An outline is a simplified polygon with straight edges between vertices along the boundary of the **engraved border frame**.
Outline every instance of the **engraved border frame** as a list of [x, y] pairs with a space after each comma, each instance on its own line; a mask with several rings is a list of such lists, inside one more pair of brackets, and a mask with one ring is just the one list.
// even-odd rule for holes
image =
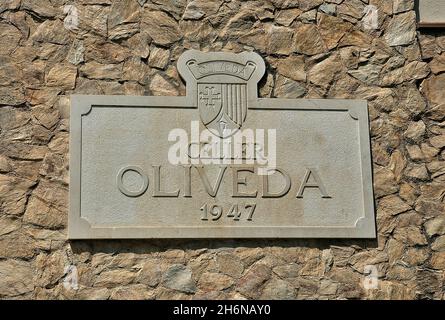
[[257, 84], [265, 70], [264, 63], [260, 56], [246, 52], [237, 55], [226, 53], [214, 53], [212, 59], [224, 58], [231, 59], [236, 58], [244, 61], [248, 58], [255, 60], [259, 67], [261, 74], [249, 82], [250, 90], [248, 108], [251, 112], [255, 110], [268, 110], [276, 112], [283, 110], [316, 111], [339, 111], [348, 112], [351, 117], [359, 122], [358, 126], [361, 161], [361, 176], [363, 192], [363, 211], [353, 227], [340, 226], [336, 227], [310, 226], [227, 226], [219, 227], [204, 226], [152, 227], [148, 226], [114, 227], [95, 227], [90, 224], [87, 219], [81, 216], [81, 197], [82, 117], [87, 116], [93, 107], [148, 108], [163, 108], [194, 109], [198, 112], [195, 99], [196, 95], [196, 85], [193, 85], [193, 76], [188, 72], [183, 70], [184, 60], [190, 57], [204, 54], [193, 50], [183, 53], [178, 62], [178, 69], [187, 84], [186, 89], [186, 96], [125, 96], [103, 95], [71, 95], [70, 124], [70, 176], [68, 230], [68, 239], [117, 239], [184, 238], [192, 239], [215, 238], [357, 238], [374, 239], [376, 235], [376, 228], [372, 173], [372, 164], [367, 101], [363, 100], [329, 99], [297, 99], [257, 98]]

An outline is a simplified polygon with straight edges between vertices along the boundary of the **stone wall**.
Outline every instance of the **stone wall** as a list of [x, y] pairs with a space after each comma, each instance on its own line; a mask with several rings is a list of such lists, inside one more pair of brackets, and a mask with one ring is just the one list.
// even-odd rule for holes
[[[397, 299], [444, 298], [445, 242], [445, 30], [417, 31], [413, 0], [264, 0], [254, 1], [220, 0], [0, 0], [0, 298], [62, 299], [271, 298], [308, 299]], [[177, 240], [67, 241], [69, 98], [71, 93], [138, 95], [185, 95], [184, 86], [176, 70], [177, 57], [187, 48], [236, 52], [252, 49], [266, 59], [267, 74], [261, 83], [261, 96], [267, 97], [310, 98], [356, 98], [369, 100], [378, 234], [378, 240]], [[379, 270], [378, 289], [365, 289], [363, 282], [365, 265], [373, 265]], [[374, 22], [368, 4], [378, 8], [378, 19]], [[73, 280], [77, 272], [78, 284]]]

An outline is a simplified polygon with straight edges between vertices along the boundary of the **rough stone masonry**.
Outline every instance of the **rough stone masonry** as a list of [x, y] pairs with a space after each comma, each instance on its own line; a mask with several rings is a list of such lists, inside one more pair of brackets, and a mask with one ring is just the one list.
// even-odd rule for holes
[[[220, 0], [2, 0], [0, 7], [0, 299], [203, 299], [377, 299], [444, 299], [445, 246], [445, 30], [417, 30], [413, 0], [262, 0], [254, 1]], [[204, 51], [256, 51], [267, 61], [267, 75], [261, 83], [261, 97], [316, 98], [354, 98], [369, 100], [378, 240], [183, 240], [67, 241], [69, 94], [185, 95], [185, 88], [175, 68], [179, 54], [190, 47]], [[369, 264], [378, 269], [378, 288], [370, 289], [363, 284]], [[377, 8], [378, 20], [374, 28], [365, 22], [369, 4]]]

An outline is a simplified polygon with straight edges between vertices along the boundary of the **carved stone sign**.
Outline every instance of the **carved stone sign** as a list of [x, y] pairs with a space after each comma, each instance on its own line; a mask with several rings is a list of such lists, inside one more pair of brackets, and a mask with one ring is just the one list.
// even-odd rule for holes
[[359, 100], [278, 99], [258, 98], [257, 83], [264, 75], [265, 63], [256, 53], [205, 53], [189, 50], [178, 59], [178, 71], [186, 83], [186, 96], [155, 97], [72, 95], [71, 102], [69, 239], [103, 238], [375, 238], [375, 228], [367, 103]]

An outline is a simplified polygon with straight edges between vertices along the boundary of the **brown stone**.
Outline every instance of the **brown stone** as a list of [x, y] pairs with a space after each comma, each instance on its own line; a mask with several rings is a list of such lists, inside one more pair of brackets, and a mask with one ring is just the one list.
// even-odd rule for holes
[[65, 267], [69, 266], [68, 257], [61, 251], [57, 251], [49, 255], [45, 254], [39, 254], [36, 258], [36, 266], [37, 272], [36, 277], [36, 281], [38, 285], [44, 287], [48, 287], [52, 286], [63, 278], [65, 274]]
[[80, 68], [80, 74], [90, 79], [118, 79], [122, 77], [122, 64], [101, 64], [93, 61], [87, 63]]
[[405, 176], [411, 179], [419, 180], [424, 181], [428, 180], [430, 178], [426, 167], [424, 164], [414, 165], [414, 164], [408, 166], [405, 171]]
[[421, 91], [422, 90], [432, 107], [439, 105], [444, 103], [445, 99], [445, 91], [441, 89], [445, 87], [445, 73], [443, 74], [431, 76], [422, 83]]
[[169, 96], [173, 96], [178, 94], [178, 90], [177, 89], [172, 83], [168, 81], [163, 77], [160, 74], [156, 73], [152, 78], [150, 82], [149, 87], [153, 95], [160, 95], [165, 96], [165, 95]]
[[372, 146], [372, 152], [373, 162], [378, 165], [381, 166], [386, 166], [389, 164], [390, 160], [390, 156], [386, 149], [379, 143], [374, 143]]
[[219, 272], [235, 278], [239, 278], [242, 274], [244, 270], [244, 266], [241, 260], [235, 255], [228, 253], [221, 253], [216, 256], [215, 261], [216, 259], [216, 264]]
[[0, 177], [0, 193], [3, 195], [0, 199], [0, 205], [1, 211], [10, 215], [19, 215], [23, 213], [27, 200], [27, 196], [28, 190], [36, 183], [29, 180], [7, 175], [2, 174]]
[[4, 260], [0, 262], [0, 297], [12, 297], [27, 293], [34, 289], [33, 277], [34, 279], [34, 272], [30, 262], [19, 261], [13, 260]]
[[94, 41], [86, 41], [84, 45], [86, 46], [85, 53], [85, 60], [88, 62], [94, 61], [104, 65], [109, 64], [117, 64], [124, 61], [132, 55], [130, 50], [117, 44], [108, 42], [100, 41], [94, 39]]
[[[442, 181], [443, 183], [443, 176], [445, 173], [445, 161], [432, 161], [431, 163], [427, 164], [427, 167], [430, 172], [431, 172], [431, 176], [433, 180]], [[445, 155], [445, 151], [443, 149], [442, 154], [443, 155]]]
[[198, 285], [201, 290], [206, 291], [220, 291], [226, 289], [230, 287], [234, 284], [234, 280], [230, 277], [226, 275], [217, 273], [204, 272], [200, 277]]
[[261, 295], [260, 299], [273, 300], [291, 300], [296, 299], [295, 290], [291, 284], [286, 281], [279, 279], [271, 279], [264, 287], [263, 291]]
[[415, 275], [415, 270], [406, 266], [400, 265], [395, 265], [390, 267], [386, 274], [386, 279], [389, 280], [393, 280], [404, 281], [412, 279]]
[[[299, 7], [301, 10], [306, 11], [310, 10], [318, 6], [323, 3], [323, 0], [299, 0], [298, 3], [299, 3]], [[285, 3], [292, 3], [292, 1], [285, 1]]]
[[247, 272], [239, 281], [237, 285], [237, 291], [246, 296], [252, 298], [259, 298], [261, 294], [261, 290], [264, 284], [268, 279], [271, 273], [270, 268], [263, 264], [256, 264], [250, 268]]
[[418, 245], [425, 245], [427, 244], [427, 240], [426, 238], [418, 227], [412, 226], [407, 226], [409, 227], [400, 228], [396, 228], [394, 232], [394, 237], [395, 239], [404, 243], [407, 245], [413, 246]]
[[434, 158], [439, 154], [440, 150], [430, 146], [430, 145], [426, 143], [422, 143], [421, 146], [421, 150], [424, 157], [424, 160], [429, 161], [430, 161]]
[[416, 205], [415, 209], [416, 211], [421, 213], [428, 217], [434, 217], [439, 215], [443, 213], [445, 209], [445, 204], [435, 201], [424, 199], [422, 197], [418, 197], [420, 198], [416, 201]]
[[18, 86], [14, 86], [10, 87], [0, 86], [0, 105], [10, 105], [15, 106], [23, 104], [26, 101], [24, 91], [22, 87]]
[[21, 227], [21, 223], [20, 220], [12, 218], [10, 218], [6, 216], [2, 216], [1, 218], [0, 216], [0, 236], [2, 236], [8, 234], [17, 230]]
[[426, 128], [425, 124], [422, 120], [418, 120], [420, 121], [410, 123], [407, 129], [404, 133], [404, 137], [410, 140], [415, 141], [419, 140], [425, 133]]
[[425, 110], [426, 104], [424, 99], [415, 85], [408, 84], [398, 88], [397, 92], [400, 104], [405, 109], [415, 116], [419, 114]]
[[47, 105], [39, 105], [32, 108], [32, 114], [38, 122], [40, 124], [46, 128], [46, 129], [50, 129], [54, 127], [59, 121], [60, 118], [58, 110], [54, 108], [46, 106]]
[[441, 121], [445, 119], [445, 103], [429, 108], [426, 113], [426, 116], [432, 120]]
[[328, 57], [315, 65], [309, 70], [308, 75], [308, 80], [312, 83], [316, 85], [324, 88], [328, 88], [343, 70], [343, 66], [339, 57], [336, 53]]
[[408, 264], [410, 266], [417, 266], [423, 264], [428, 258], [429, 254], [427, 249], [423, 248], [408, 248], [404, 254], [403, 258], [403, 262]]
[[57, 64], [51, 69], [46, 77], [46, 82], [47, 86], [54, 86], [59, 87], [66, 90], [74, 89], [77, 73], [77, 68], [69, 65]]
[[304, 61], [304, 56], [299, 56], [292, 55], [286, 58], [282, 59], [270, 60], [271, 65], [277, 68], [278, 73], [286, 77], [296, 81], [306, 81], [306, 77]]
[[127, 80], [136, 81], [141, 84], [144, 85], [148, 84], [150, 76], [150, 68], [138, 57], [131, 57], [124, 62], [123, 67], [123, 72], [122, 79]]
[[140, 32], [125, 41], [125, 45], [130, 49], [133, 54], [145, 59], [149, 56], [150, 52], [150, 48], [149, 43], [150, 45], [151, 40], [150, 36], [145, 32]]
[[136, 282], [144, 284], [153, 287], [157, 286], [160, 282], [162, 277], [162, 273], [161, 264], [159, 260], [147, 260], [143, 265], [141, 270], [138, 274], [136, 280]]
[[99, 35], [103, 37], [107, 37], [108, 33], [107, 22], [108, 17], [110, 13], [110, 7], [96, 4], [93, 5], [79, 6], [78, 11], [79, 19], [78, 17], [79, 24], [77, 27], [73, 26], [72, 29], [77, 32], [84, 33], [92, 32]]
[[22, 36], [21, 32], [15, 27], [9, 24], [5, 23], [0, 23], [0, 33], [2, 36], [0, 40], [0, 56], [4, 55], [8, 55], [12, 53], [16, 48], [17, 47]]
[[423, 154], [419, 146], [417, 145], [407, 145], [406, 147], [409, 157], [414, 161], [419, 161], [423, 159]]
[[416, 80], [425, 78], [430, 72], [430, 69], [427, 63], [424, 62], [414, 61], [405, 66], [394, 70], [385, 75], [384, 76], [381, 81], [381, 85], [386, 86], [391, 86], [397, 84], [401, 84], [402, 82]]
[[386, 195], [392, 194], [398, 191], [399, 187], [396, 181], [394, 173], [388, 168], [380, 168], [374, 171], [374, 191], [375, 197], [379, 198]]
[[411, 209], [411, 206], [410, 206], [402, 200], [402, 199], [395, 195], [391, 195], [383, 198], [379, 201], [379, 207], [383, 210], [393, 215], [396, 215], [407, 211]]
[[348, 19], [346, 18], [351, 17], [355, 19], [360, 19], [363, 17], [365, 10], [364, 11], [365, 6], [364, 3], [359, 0], [351, 0], [349, 1], [344, 1], [339, 5], [337, 9], [338, 15], [342, 17]]
[[50, 183], [41, 181], [37, 187], [33, 192], [26, 210], [23, 221], [48, 228], [60, 228], [66, 225], [67, 219], [67, 213], [68, 193], [66, 189], [54, 183]]
[[161, 69], [165, 69], [169, 61], [170, 55], [170, 51], [159, 47], [155, 47], [151, 50], [148, 62], [149, 66], [152, 67]]
[[445, 147], [445, 134], [442, 134], [444, 135], [435, 136], [429, 139], [430, 144], [434, 147], [440, 149], [444, 147]]
[[326, 52], [325, 46], [319, 32], [315, 26], [311, 24], [299, 24], [295, 29], [293, 49], [296, 52], [301, 53], [307, 55], [314, 55]]
[[403, 68], [404, 77], [404, 81], [409, 81], [422, 79], [426, 77], [430, 73], [430, 69], [427, 63], [424, 62], [414, 61], [409, 63]]
[[292, 52], [292, 48], [294, 32], [293, 30], [287, 27], [277, 26], [271, 26], [268, 30], [269, 35], [266, 50], [267, 53], [272, 54], [284, 55], [288, 55]]
[[445, 234], [445, 217], [443, 216], [439, 216], [437, 217], [429, 220], [424, 224], [427, 235], [431, 237], [435, 235], [441, 235]]
[[300, 9], [296, 8], [292, 8], [290, 9], [280, 10], [276, 16], [275, 18], [275, 22], [280, 25], [286, 26], [290, 26], [292, 23], [302, 12]]
[[107, 21], [108, 33], [110, 39], [116, 39], [127, 38], [139, 31], [139, 25], [140, 15], [139, 6], [136, 1], [126, 0], [122, 0], [118, 1], [114, 1], [111, 6]]
[[31, 197], [26, 210], [24, 217], [24, 222], [30, 223], [44, 227], [51, 228], [59, 228], [65, 226], [67, 219], [64, 215], [64, 213], [58, 210], [37, 197]]
[[144, 11], [142, 18], [142, 22], [141, 29], [145, 31], [153, 40], [154, 43], [164, 46], [169, 45], [181, 39], [180, 30], [179, 30], [177, 22], [165, 13], [161, 11]]
[[47, 153], [40, 168], [39, 173], [47, 179], [53, 181], [62, 183], [68, 186], [69, 180], [69, 174], [68, 170], [69, 164], [69, 159], [65, 156], [54, 153]]
[[193, 20], [197, 20], [207, 16], [208, 17], [213, 15], [217, 13], [223, 1], [222, 0], [212, 1], [198, 0], [195, 0], [188, 2], [183, 15], [182, 18], [188, 20], [186, 19]]
[[139, 284], [124, 286], [113, 289], [111, 293], [110, 299], [115, 300], [151, 300], [155, 299], [155, 293], [147, 288], [146, 286]]
[[443, 270], [445, 267], [445, 252], [436, 252], [438, 253], [433, 253], [431, 259], [430, 263], [432, 268], [434, 269]]
[[332, 49], [336, 47], [341, 38], [352, 28], [352, 25], [343, 21], [342, 19], [330, 15], [320, 14], [318, 16], [318, 28], [321, 36], [325, 44], [328, 49]]
[[237, 39], [240, 43], [248, 46], [254, 48], [260, 52], [266, 52], [268, 44], [269, 38], [271, 35], [268, 30], [266, 28], [262, 29], [254, 29], [245, 33], [244, 33]]
[[341, 47], [350, 46], [354, 46], [362, 48], [368, 48], [372, 40], [370, 36], [363, 32], [356, 30], [350, 30], [349, 32], [345, 33], [345, 34], [341, 39], [339, 43], [340, 48]]
[[435, 74], [441, 73], [445, 71], [445, 53], [442, 53], [442, 54], [435, 57], [429, 64], [429, 66], [432, 72]]
[[38, 244], [29, 236], [23, 232], [17, 231], [6, 235], [0, 238], [0, 256], [7, 258], [14, 258], [29, 259], [33, 257], [38, 248]]
[[70, 32], [64, 26], [62, 21], [57, 19], [55, 20], [46, 20], [36, 28], [35, 32], [32, 34], [31, 39], [38, 42], [48, 42], [50, 43], [64, 45], [69, 43], [71, 39]]
[[431, 248], [432, 250], [437, 251], [445, 251], [445, 236], [440, 236], [435, 239], [436, 240], [432, 243]]
[[136, 275], [135, 273], [127, 270], [121, 269], [105, 271], [98, 275], [94, 283], [94, 287], [107, 287], [107, 288], [119, 286], [124, 286], [129, 284], [135, 279]]
[[[444, 201], [445, 187], [445, 77], [445, 35], [415, 29], [414, 0], [269, 0], [265, 1], [145, 0], [78, 0], [79, 25], [69, 24], [72, 12], [66, 13], [65, 0], [8, 0], [0, 2], [0, 170], [0, 298], [7, 299], [443, 299], [443, 279], [445, 243]], [[238, 52], [254, 50], [266, 58], [267, 71], [258, 88], [261, 97], [363, 99], [368, 101], [378, 236], [376, 241], [337, 241], [326, 247], [326, 241], [302, 240], [292, 244], [280, 241], [274, 245], [262, 240], [250, 240], [240, 247], [229, 243], [208, 247], [202, 244], [162, 242], [66, 243], [67, 231], [69, 167], [69, 94], [185, 95], [185, 86], [175, 66], [180, 54], [191, 47], [196, 50]], [[379, 289], [363, 289], [364, 265], [375, 264], [379, 273]], [[363, 9], [368, 4], [378, 8], [378, 29], [363, 29]], [[75, 264], [79, 277], [78, 289], [64, 288], [65, 266]]]

